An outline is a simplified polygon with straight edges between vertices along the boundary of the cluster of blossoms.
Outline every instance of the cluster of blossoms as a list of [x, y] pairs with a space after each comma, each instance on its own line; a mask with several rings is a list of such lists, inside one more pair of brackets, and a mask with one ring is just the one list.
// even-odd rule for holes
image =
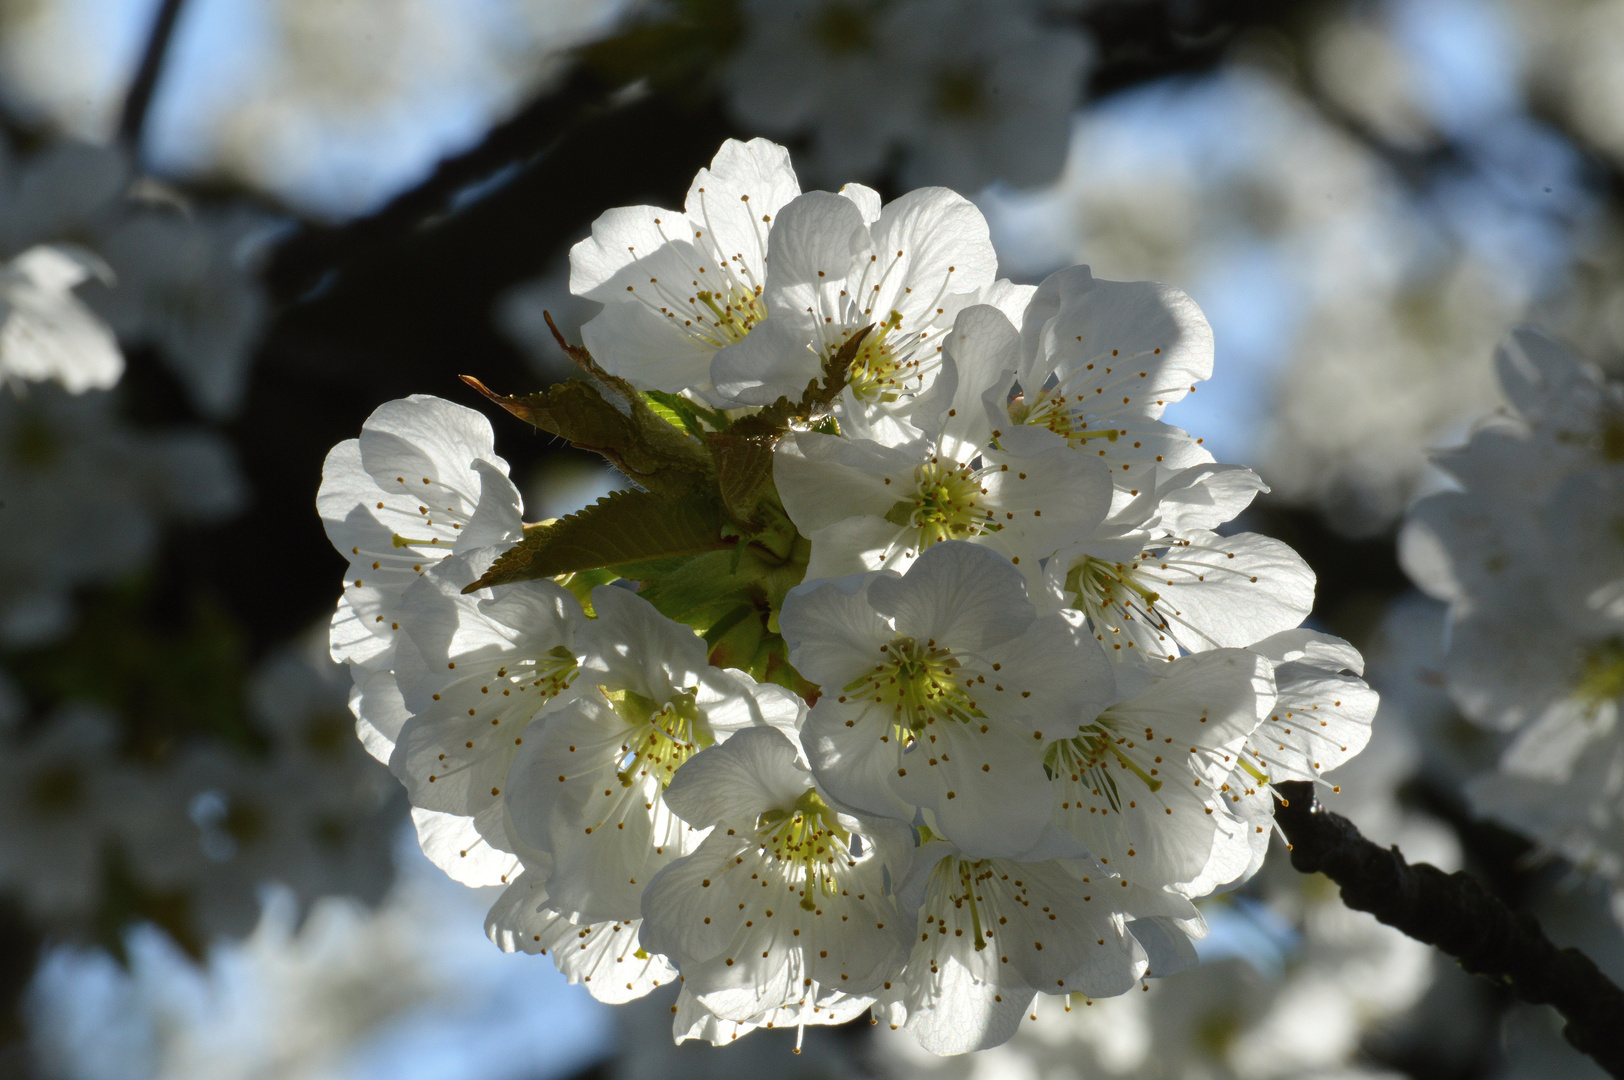
[[205, 524], [234, 514], [245, 502], [242, 482], [225, 441], [201, 427], [138, 431], [120, 418], [118, 385], [125, 371], [124, 347], [152, 346], [156, 357], [180, 378], [197, 412], [211, 420], [230, 414], [241, 404], [249, 355], [268, 307], [250, 267], [235, 256], [248, 224], [191, 208], [137, 176], [121, 150], [63, 141], [18, 157], [0, 141], [0, 388], [0, 426], [9, 453], [0, 454], [0, 500], [7, 514], [30, 524], [14, 551], [17, 567], [0, 586], [0, 644], [32, 644], [60, 637], [73, 626], [72, 589], [112, 580], [150, 562], [162, 518]]
[[1474, 806], [1611, 881], [1624, 880], [1624, 732], [1618, 723], [1624, 694], [1624, 539], [1618, 511], [1624, 496], [1624, 390], [1564, 347], [1532, 330], [1520, 330], [1503, 343], [1496, 357], [1499, 382], [1512, 408], [1483, 420], [1465, 447], [1437, 454], [1434, 460], [1459, 486], [1416, 502], [1401, 535], [1400, 555], [1410, 577], [1427, 593], [1449, 604], [1448, 645], [1441, 671], [1455, 705], [1470, 720], [1506, 739], [1497, 769], [1472, 778], [1466, 789]]
[[[123, 150], [63, 141], [17, 155], [0, 143], [0, 521], [10, 522], [11, 562], [0, 582], [0, 746], [5, 750], [5, 792], [0, 797], [0, 889], [42, 930], [59, 939], [103, 938], [135, 920], [154, 921], [195, 952], [217, 935], [246, 933], [259, 917], [259, 889], [273, 879], [290, 886], [300, 903], [334, 892], [376, 901], [391, 879], [388, 839], [401, 819], [398, 795], [382, 770], [348, 737], [346, 673], [306, 643], [289, 643], [252, 674], [241, 670], [234, 629], [212, 609], [174, 637], [150, 641], [133, 626], [125, 600], [144, 589], [166, 526], [215, 524], [241, 511], [247, 495], [229, 444], [205, 423], [135, 426], [123, 416], [125, 349], [137, 364], [154, 358], [179, 378], [196, 415], [216, 420], [240, 406], [251, 349], [267, 304], [249, 266], [237, 257], [248, 219], [196, 210], [136, 173]], [[276, 800], [292, 796], [298, 809], [290, 814]]]
[[1089, 38], [1046, 0], [750, 0], [742, 6], [742, 45], [723, 70], [731, 109], [747, 126], [772, 133], [810, 135], [809, 167], [818, 178], [876, 175], [898, 157], [904, 183], [938, 183], [973, 191], [999, 180], [1024, 187], [1050, 182], [1061, 172], [1073, 111], [1093, 52]]
[[781, 146], [727, 142], [677, 211], [632, 206], [607, 212], [571, 254], [573, 291], [604, 306], [571, 351], [591, 379], [499, 402], [517, 417], [603, 453], [641, 484], [565, 518], [529, 526], [486, 419], [431, 396], [388, 402], [327, 458], [318, 504], [330, 538], [350, 563], [331, 634], [333, 657], [350, 665], [359, 736], [406, 784], [423, 850], [459, 882], [507, 886], [487, 925], [503, 949], [543, 952], [602, 1001], [623, 1002], [680, 979], [674, 1035], [725, 1043], [755, 1028], [843, 1022], [869, 1010], [943, 1055], [1007, 1041], [1041, 994], [1111, 997], [1192, 964], [1205, 924], [1191, 901], [1243, 882], [1260, 867], [1270, 836], [1273, 781], [1317, 778], [1364, 747], [1376, 702], [1347, 643], [1300, 627], [1312, 604], [1313, 574], [1290, 548], [1262, 536], [1219, 532], [1264, 486], [1248, 469], [1221, 464], [1161, 414], [1211, 372], [1211, 330], [1189, 297], [1162, 284], [1100, 281], [1076, 266], [1030, 288], [999, 280], [984, 220], [972, 204], [947, 189], [918, 189], [888, 204], [867, 187], [803, 193]]

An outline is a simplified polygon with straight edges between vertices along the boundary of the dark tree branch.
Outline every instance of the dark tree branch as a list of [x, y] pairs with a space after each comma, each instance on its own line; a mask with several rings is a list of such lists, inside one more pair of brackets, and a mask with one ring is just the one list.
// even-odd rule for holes
[[162, 0], [157, 11], [138, 67], [124, 99], [118, 130], [118, 140], [134, 153], [138, 153], [143, 128], [163, 70], [165, 60], [184, 0]]
[[1554, 946], [1531, 915], [1513, 912], [1472, 876], [1461, 871], [1450, 875], [1428, 864], [1409, 865], [1397, 848], [1383, 849], [1362, 836], [1352, 822], [1319, 806], [1312, 785], [1305, 782], [1279, 783], [1276, 818], [1291, 845], [1291, 862], [1299, 872], [1322, 872], [1340, 886], [1343, 902], [1455, 957], [1464, 969], [1506, 987], [1522, 1001], [1553, 1005], [1567, 1020], [1564, 1033], [1570, 1043], [1594, 1059], [1614, 1077], [1624, 1077], [1624, 993], [1579, 950]]
[[284, 303], [293, 301], [334, 272], [344, 272], [368, 258], [422, 235], [428, 228], [452, 215], [459, 195], [484, 184], [508, 185], [545, 160], [569, 137], [613, 108], [613, 89], [580, 67], [557, 90], [535, 99], [512, 116], [494, 125], [477, 145], [441, 160], [425, 179], [369, 214], [335, 225], [308, 224], [278, 248], [264, 274], [272, 293]]

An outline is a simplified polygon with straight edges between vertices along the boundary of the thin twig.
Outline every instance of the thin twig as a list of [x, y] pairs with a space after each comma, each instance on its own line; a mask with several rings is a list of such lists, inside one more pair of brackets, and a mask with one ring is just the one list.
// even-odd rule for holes
[[153, 21], [139, 65], [126, 93], [118, 127], [118, 140], [133, 152], [138, 153], [143, 128], [164, 67], [165, 60], [184, 0], [161, 0]]
[[1397, 848], [1383, 849], [1362, 836], [1352, 822], [1321, 807], [1309, 782], [1287, 782], [1276, 785], [1280, 797], [1275, 816], [1290, 843], [1292, 865], [1302, 873], [1321, 872], [1340, 885], [1343, 902], [1455, 957], [1464, 969], [1501, 984], [1524, 1002], [1553, 1005], [1566, 1019], [1565, 1038], [1616, 1077], [1624, 1077], [1624, 992], [1603, 974], [1589, 957], [1573, 948], [1557, 948], [1529, 914], [1512, 911], [1465, 871], [1448, 874], [1429, 864], [1408, 864]]

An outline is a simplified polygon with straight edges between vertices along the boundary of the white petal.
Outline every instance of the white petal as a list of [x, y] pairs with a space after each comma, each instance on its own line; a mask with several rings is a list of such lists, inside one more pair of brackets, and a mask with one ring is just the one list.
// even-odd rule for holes
[[846, 183], [840, 190], [839, 194], [848, 199], [858, 206], [865, 224], [872, 224], [879, 219], [882, 211], [882, 201], [878, 192], [864, 185], [855, 183]]
[[808, 192], [791, 201], [779, 212], [772, 233], [766, 298], [771, 318], [786, 317], [799, 320], [809, 311], [819, 318], [843, 311], [840, 294], [857, 259], [868, 250], [868, 230], [863, 223], [861, 210], [851, 201], [828, 192]]
[[875, 609], [892, 620], [898, 633], [924, 641], [933, 639], [945, 647], [972, 652], [1007, 642], [1026, 630], [1036, 614], [1026, 597], [1023, 577], [1007, 560], [980, 546], [949, 540], [929, 547], [902, 577], [876, 577], [869, 586], [869, 597]]
[[792, 664], [805, 678], [835, 690], [871, 670], [881, 655], [879, 646], [890, 641], [895, 633], [874, 608], [867, 593], [874, 578], [859, 576], [828, 580], [812, 579], [788, 593], [781, 609], [780, 624]]
[[1162, 595], [1156, 605], [1171, 623], [1181, 645], [1193, 650], [1215, 647], [1241, 647], [1299, 625], [1313, 607], [1314, 573], [1292, 548], [1276, 540], [1257, 534], [1244, 533], [1226, 537], [1198, 532], [1187, 536], [1191, 546], [1171, 549], [1159, 561], [1147, 559], [1148, 583]]
[[914, 821], [914, 806], [902, 798], [892, 783], [903, 751], [891, 729], [891, 711], [871, 703], [841, 702], [837, 693], [826, 693], [810, 713], [802, 735], [805, 750], [820, 787], [842, 808], [904, 822]]
[[890, 783], [903, 800], [929, 811], [933, 829], [972, 858], [1018, 855], [1034, 847], [1048, 824], [1056, 801], [1040, 757], [1041, 745], [1025, 731], [990, 722], [985, 734], [972, 725], [948, 721], [929, 725], [921, 742], [902, 758]]
[[807, 768], [799, 763], [799, 748], [780, 731], [770, 728], [756, 728], [736, 733], [725, 742], [702, 751], [683, 765], [677, 772], [666, 792], [666, 801], [673, 811], [693, 826], [708, 827], [727, 821], [740, 821], [753, 825], [759, 815], [770, 809], [789, 809], [812, 782]]
[[1182, 398], [1194, 384], [1211, 376], [1213, 355], [1212, 330], [1196, 304], [1180, 290], [1154, 282], [1122, 282], [1094, 279], [1086, 267], [1072, 267], [1052, 275], [1038, 286], [1023, 328], [1023, 348], [1029, 366], [1022, 371], [1022, 384], [1043, 385], [1040, 377], [1054, 371], [1065, 381], [1070, 393], [1099, 390], [1100, 415], [1108, 419], [1117, 415], [1159, 418], [1165, 406]]
[[578, 925], [548, 909], [544, 875], [528, 868], [510, 883], [490, 910], [485, 923], [487, 936], [505, 952], [551, 953], [555, 964], [572, 984], [583, 984], [597, 1000], [618, 1005], [641, 997], [658, 987], [677, 980], [677, 973], [663, 956], [643, 951], [639, 940], [640, 920]]
[[723, 348], [709, 361], [708, 378], [718, 395], [730, 404], [740, 406], [762, 406], [774, 404], [781, 396], [797, 402], [810, 382], [822, 378], [822, 358], [813, 350], [809, 334], [789, 319], [774, 316], [756, 327], [741, 341]]
[[1198, 530], [1212, 530], [1236, 517], [1249, 505], [1256, 494], [1269, 491], [1267, 485], [1252, 471], [1238, 465], [1195, 465], [1180, 472], [1158, 488], [1158, 508], [1163, 529], [1175, 534]]
[[769, 233], [780, 209], [801, 193], [786, 147], [758, 137], [746, 143], [731, 139], [725, 141], [708, 168], [699, 170], [689, 190], [685, 205], [687, 216], [708, 234], [709, 248], [722, 258], [748, 269], [758, 284], [764, 284]]
[[578, 638], [584, 675], [611, 691], [628, 690], [654, 699], [662, 704], [698, 685], [708, 668], [704, 641], [690, 627], [667, 618], [632, 591], [609, 585], [596, 587], [591, 594], [597, 618], [584, 625]]
[[973, 203], [947, 188], [920, 188], [909, 192], [887, 204], [873, 230], [873, 248], [883, 266], [893, 261], [872, 304], [877, 313], [895, 310], [903, 315], [902, 329], [916, 333], [932, 320], [943, 296], [973, 292], [993, 284], [998, 266], [984, 217]]
[[710, 312], [696, 312], [688, 305], [678, 308], [666, 302], [652, 306], [623, 300], [606, 304], [604, 310], [582, 326], [582, 343], [609, 373], [625, 378], [638, 390], [661, 390], [673, 393], [710, 386], [712, 360], [726, 340], [718, 338], [705, 320]]
[[471, 817], [449, 814], [413, 807], [412, 818], [422, 850], [429, 859], [455, 881], [473, 887], [503, 884], [513, 879], [523, 869], [517, 856], [494, 845], [491, 838], [481, 832], [480, 823]]
[[872, 442], [855, 443], [843, 438], [805, 431], [781, 442], [774, 457], [774, 479], [787, 512], [804, 535], [852, 516], [883, 517], [912, 486], [915, 469], [922, 459], [915, 450], [882, 446]]

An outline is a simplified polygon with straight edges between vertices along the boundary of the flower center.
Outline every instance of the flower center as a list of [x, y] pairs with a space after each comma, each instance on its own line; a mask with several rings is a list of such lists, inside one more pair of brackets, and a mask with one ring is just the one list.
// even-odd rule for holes
[[847, 696], [860, 700], [891, 705], [894, 730], [901, 741], [910, 742], [938, 720], [968, 723], [985, 718], [968, 692], [968, 684], [961, 686], [958, 680], [961, 663], [949, 650], [938, 647], [932, 639], [922, 645], [910, 637], [900, 636], [880, 648], [883, 658], [871, 673], [853, 681], [844, 688]]
[[663, 705], [630, 691], [609, 691], [599, 687], [616, 714], [633, 727], [621, 744], [621, 755], [617, 776], [622, 786], [628, 788], [643, 778], [652, 776], [664, 790], [680, 766], [701, 749], [714, 743], [714, 737], [700, 716], [692, 693], [681, 694]]
[[987, 118], [991, 111], [985, 73], [977, 67], [962, 67], [937, 74], [934, 81], [934, 104], [937, 112], [944, 116], [967, 121]]
[[1057, 387], [1040, 390], [1030, 395], [1017, 395], [1008, 406], [1009, 415], [1014, 422], [1044, 427], [1065, 439], [1074, 448], [1082, 447], [1089, 439], [1103, 438], [1110, 442], [1116, 442], [1120, 432], [1114, 427], [1089, 431], [1087, 421], [1067, 408], [1065, 395]]
[[1624, 640], [1612, 639], [1587, 653], [1582, 662], [1579, 679], [1575, 692], [1578, 697], [1593, 705], [1598, 705], [1624, 697]]
[[960, 936], [964, 927], [958, 925], [968, 916], [970, 934], [976, 951], [985, 950], [993, 935], [993, 914], [987, 893], [998, 888], [1000, 876], [1007, 882], [1009, 875], [1002, 875], [990, 860], [969, 860], [950, 857], [941, 860], [932, 871], [932, 881], [927, 894], [935, 899], [925, 919], [927, 929], [934, 922], [938, 936], [945, 936], [950, 926], [956, 931], [955, 937]]
[[1079, 736], [1057, 741], [1049, 746], [1044, 756], [1044, 767], [1050, 779], [1080, 784], [1107, 800], [1112, 811], [1120, 812], [1121, 800], [1117, 785], [1108, 768], [1113, 762], [1136, 777], [1151, 792], [1159, 791], [1162, 781], [1149, 772], [1128, 753], [1135, 745], [1128, 736], [1116, 732], [1110, 716], [1103, 715], [1092, 724], [1082, 726]]
[[767, 317], [766, 306], [756, 291], [743, 289], [735, 286], [726, 293], [701, 291], [696, 294], [696, 299], [712, 313], [715, 336], [721, 338], [715, 343], [720, 347], [739, 342], [757, 325]]
[[836, 0], [825, 5], [814, 21], [812, 29], [813, 38], [828, 52], [837, 55], [847, 55], [868, 50], [873, 45], [874, 13], [865, 5], [847, 0]]
[[813, 789], [807, 789], [790, 810], [772, 809], [760, 815], [757, 822], [758, 837], [762, 853], [779, 865], [801, 896], [800, 907], [809, 911], [817, 909], [817, 895], [832, 897], [840, 893], [835, 874], [840, 860], [848, 858], [849, 833], [839, 825], [836, 815]]
[[85, 792], [84, 778], [79, 771], [69, 766], [63, 765], [43, 770], [30, 781], [28, 791], [30, 804], [44, 816], [63, 816], [78, 808], [82, 803]]
[[1149, 614], [1154, 614], [1154, 606], [1161, 596], [1144, 584], [1137, 570], [1138, 563], [1128, 564], [1108, 562], [1085, 555], [1067, 574], [1065, 589], [1076, 594], [1079, 608], [1094, 619], [1109, 609], [1130, 609], [1136, 607]]
[[915, 467], [915, 490], [911, 497], [899, 500], [886, 515], [886, 520], [909, 528], [918, 534], [918, 551], [922, 551], [939, 541], [969, 537], [988, 530], [989, 515], [977, 505], [982, 488], [977, 472], [969, 466], [955, 462], [932, 461]]
[[[889, 317], [869, 333], [847, 370], [847, 382], [858, 400], [895, 402], [901, 394], [916, 390], [906, 382], [917, 373], [918, 361], [905, 361], [895, 353], [890, 335], [901, 326], [902, 315], [893, 310]], [[830, 353], [838, 352], [839, 346], [834, 346]]]

